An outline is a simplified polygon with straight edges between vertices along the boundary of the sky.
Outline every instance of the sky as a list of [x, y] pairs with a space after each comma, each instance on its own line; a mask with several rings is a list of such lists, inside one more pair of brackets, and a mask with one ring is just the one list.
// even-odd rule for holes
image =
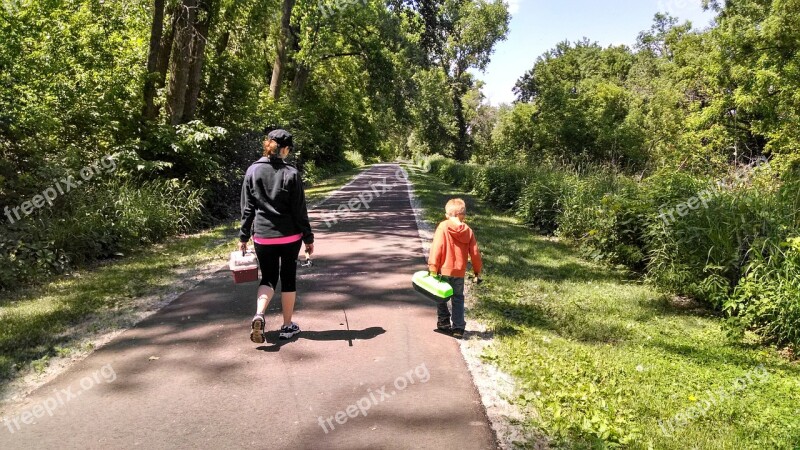
[[559, 42], [566, 40], [573, 42], [586, 37], [604, 46], [625, 44], [632, 47], [640, 30], [649, 30], [656, 12], [668, 12], [682, 21], [690, 20], [695, 28], [706, 28], [713, 18], [713, 13], [702, 11], [701, 0], [506, 0], [509, 4], [509, 10], [512, 16], [506, 41], [498, 42], [485, 73], [475, 72], [476, 76], [485, 82], [483, 93], [493, 106], [515, 100], [511, 90], [518, 79], [533, 66], [538, 56], [552, 48]]

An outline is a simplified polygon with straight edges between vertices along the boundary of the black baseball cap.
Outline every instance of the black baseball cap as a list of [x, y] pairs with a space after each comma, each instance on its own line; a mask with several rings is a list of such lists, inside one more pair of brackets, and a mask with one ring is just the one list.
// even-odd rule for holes
[[276, 141], [281, 149], [282, 148], [287, 146], [292, 147], [293, 145], [293, 138], [292, 134], [282, 129], [276, 129], [268, 133], [268, 139]]

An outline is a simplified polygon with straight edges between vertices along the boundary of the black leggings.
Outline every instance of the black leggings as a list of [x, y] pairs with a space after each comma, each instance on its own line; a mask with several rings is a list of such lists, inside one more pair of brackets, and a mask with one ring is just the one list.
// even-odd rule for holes
[[281, 281], [281, 291], [285, 293], [292, 292], [296, 292], [296, 262], [303, 241], [299, 240], [297, 242], [285, 244], [271, 245], [262, 245], [255, 243], [254, 245], [262, 275], [260, 285], [270, 286], [275, 291], [279, 277]]

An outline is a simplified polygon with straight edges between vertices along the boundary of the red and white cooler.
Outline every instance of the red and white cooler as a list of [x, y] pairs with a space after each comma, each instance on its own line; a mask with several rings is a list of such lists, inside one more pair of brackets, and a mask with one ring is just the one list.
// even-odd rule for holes
[[236, 284], [252, 282], [259, 280], [258, 273], [258, 261], [254, 252], [250, 251], [243, 254], [241, 251], [233, 251], [230, 256], [229, 267], [233, 275], [234, 281]]

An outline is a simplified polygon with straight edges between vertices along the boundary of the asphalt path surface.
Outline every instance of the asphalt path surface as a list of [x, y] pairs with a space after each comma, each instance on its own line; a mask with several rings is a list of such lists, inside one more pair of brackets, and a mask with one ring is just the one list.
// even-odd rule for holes
[[303, 332], [289, 341], [278, 341], [280, 305], [278, 295], [269, 305], [266, 344], [255, 344], [249, 341], [249, 324], [255, 309], [257, 283], [234, 285], [230, 273], [222, 270], [30, 395], [22, 409], [11, 410], [0, 425], [0, 449], [35, 448], [197, 448], [478, 449], [495, 448], [494, 437], [455, 339], [435, 332], [436, 306], [418, 296], [409, 285], [412, 272], [425, 269], [417, 227], [409, 200], [407, 181], [397, 165], [375, 165], [310, 212], [317, 240], [313, 267], [298, 267], [298, 300], [295, 317]]

